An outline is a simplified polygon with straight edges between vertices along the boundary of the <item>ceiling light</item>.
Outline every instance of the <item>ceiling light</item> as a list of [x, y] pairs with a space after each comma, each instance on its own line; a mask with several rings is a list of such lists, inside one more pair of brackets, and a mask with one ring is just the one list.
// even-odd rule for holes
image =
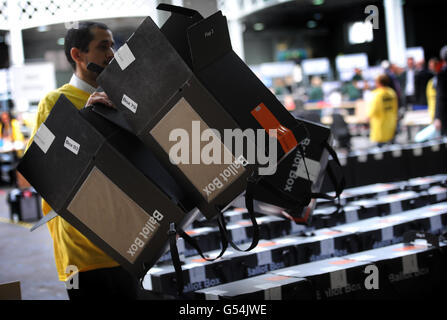
[[323, 0], [313, 0], [313, 4], [317, 6], [319, 5], [323, 5], [325, 1]]

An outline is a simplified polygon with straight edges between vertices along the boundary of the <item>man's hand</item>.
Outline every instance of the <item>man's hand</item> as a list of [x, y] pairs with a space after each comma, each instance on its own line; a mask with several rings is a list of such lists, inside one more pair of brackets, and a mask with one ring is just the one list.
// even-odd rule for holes
[[440, 119], [435, 119], [433, 123], [435, 128], [437, 131], [441, 131], [441, 123]]
[[112, 102], [108, 97], [105, 92], [94, 92], [89, 98], [87, 101], [86, 106], [92, 105], [96, 103], [100, 103], [112, 108], [115, 108]]

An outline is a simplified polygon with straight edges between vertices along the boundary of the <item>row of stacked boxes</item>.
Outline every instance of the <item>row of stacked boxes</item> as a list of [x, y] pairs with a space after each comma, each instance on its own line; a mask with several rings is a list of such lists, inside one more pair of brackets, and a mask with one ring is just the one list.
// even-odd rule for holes
[[[408, 177], [421, 177], [433, 175], [441, 172], [445, 172], [445, 160], [447, 156], [447, 137], [436, 141], [432, 141], [424, 143], [400, 146], [401, 145], [392, 145], [374, 149], [352, 152], [348, 155], [340, 155], [339, 159], [342, 165], [344, 175], [346, 179], [346, 186], [348, 188], [368, 185], [376, 183], [383, 183], [400, 181], [408, 179]], [[330, 182], [327, 176], [323, 183], [322, 192], [333, 191], [333, 187]], [[334, 159], [328, 162], [333, 165]]]
[[[445, 182], [446, 176], [438, 175], [437, 176], [415, 179], [397, 184], [401, 186], [410, 186], [419, 190], [424, 186], [428, 188], [420, 194], [424, 200], [420, 200], [416, 192], [409, 194], [409, 191], [390, 194], [386, 197], [394, 197], [392, 202], [390, 198], [380, 202], [380, 198], [376, 193], [376, 199], [357, 200], [371, 195], [360, 192], [358, 197], [352, 197], [353, 201], [373, 201], [368, 215], [357, 214], [361, 211], [359, 206], [351, 206], [357, 209], [356, 220], [351, 217], [351, 223], [346, 223], [346, 213], [333, 212], [332, 215], [342, 217], [345, 221], [338, 225], [333, 218], [334, 224], [326, 227], [313, 225], [306, 228], [302, 226], [293, 228], [294, 223], [274, 217], [259, 217], [261, 230], [274, 230], [261, 232], [264, 237], [255, 249], [247, 253], [227, 250], [223, 258], [212, 262], [206, 261], [198, 255], [190, 256], [195, 252], [184, 245], [184, 265], [182, 266], [185, 283], [184, 292], [192, 297], [193, 292], [218, 285], [227, 284], [294, 266], [300, 271], [302, 265], [314, 261], [343, 256], [399, 243], [403, 241], [403, 235], [408, 231], [414, 230], [431, 232], [437, 234], [441, 233], [447, 226], [447, 202], [436, 203], [446, 199], [447, 191], [444, 187], [437, 185]], [[145, 289], [172, 295], [176, 295], [175, 272], [172, 266], [161, 261], [149, 271], [143, 282]], [[210, 227], [189, 230], [193, 238], [196, 233], [199, 244], [211, 243], [214, 236]], [[227, 213], [232, 219], [243, 218], [234, 224], [244, 230], [245, 235], [250, 235], [248, 223], [241, 209]], [[328, 216], [317, 209], [314, 217], [316, 222], [318, 216]], [[220, 250], [206, 252], [211, 257], [216, 256]], [[218, 248], [217, 233], [214, 243]], [[388, 188], [389, 192], [396, 191], [392, 188]], [[251, 239], [247, 237], [243, 242], [247, 242]], [[350, 190], [354, 195], [356, 190]]]

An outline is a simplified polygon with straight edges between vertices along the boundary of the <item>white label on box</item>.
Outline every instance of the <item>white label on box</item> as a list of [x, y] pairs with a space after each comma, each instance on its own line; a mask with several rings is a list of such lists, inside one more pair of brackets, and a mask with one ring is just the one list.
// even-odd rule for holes
[[189, 271], [189, 275], [190, 283], [196, 283], [203, 282], [206, 280], [206, 276], [205, 267], [203, 266], [198, 266], [191, 268]]
[[219, 300], [219, 296], [226, 293], [228, 291], [218, 290], [214, 289], [214, 290], [205, 291], [204, 293], [205, 295], [205, 299], [208, 300]]
[[436, 200], [438, 201], [442, 201], [446, 199], [447, 197], [446, 191], [445, 190], [443, 191], [439, 192], [441, 193], [436, 194]]
[[42, 151], [46, 154], [48, 150], [53, 142], [55, 138], [55, 135], [42, 123], [35, 135], [33, 141], [39, 146]]
[[291, 229], [292, 233], [297, 233], [302, 231], [306, 229], [306, 226], [298, 224], [292, 221], [290, 222], [291, 224]]
[[397, 201], [390, 203], [390, 208], [391, 214], [398, 213], [402, 212], [403, 210], [402, 206], [401, 201], [397, 200]]
[[346, 227], [342, 226], [344, 227], [340, 228], [343, 232], [350, 233], [354, 233], [358, 232], [359, 228], [359, 227], [352, 226], [348, 227]]
[[357, 210], [352, 210], [344, 213], [346, 214], [345, 215], [346, 223], [351, 223], [355, 222], [359, 220]]
[[403, 274], [405, 274], [414, 273], [419, 271], [417, 259], [417, 255], [416, 254], [412, 254], [412, 255], [403, 256], [402, 258], [403, 268]]
[[134, 61], [135, 61], [135, 57], [126, 42], [126, 44], [121, 47], [117, 50], [114, 56], [121, 69], [124, 70]]
[[423, 153], [423, 149], [419, 147], [417, 147], [413, 149], [413, 155], [416, 156], [421, 156]]
[[331, 289], [342, 288], [347, 286], [347, 277], [346, 270], [344, 269], [342, 270], [340, 270], [332, 272], [330, 274]]
[[400, 157], [402, 155], [402, 151], [401, 149], [397, 149], [392, 151], [392, 156], [395, 157]]
[[348, 279], [346, 275], [346, 270], [344, 269], [342, 270], [338, 270], [333, 272], [332, 271], [330, 275], [331, 281], [331, 289], [335, 289], [342, 288], [346, 287], [348, 284]]
[[185, 252], [185, 243], [183, 238], [179, 238], [177, 242], [178, 253], [180, 254], [184, 254]]
[[442, 229], [443, 225], [442, 224], [441, 217], [440, 215], [436, 215], [431, 217], [430, 216], [430, 221], [431, 231], [435, 231], [441, 229]]
[[78, 154], [80, 147], [80, 145], [72, 139], [67, 136], [64, 143], [64, 147], [72, 152], [76, 155]]
[[328, 239], [321, 240], [320, 245], [321, 256], [322, 255], [330, 255], [334, 253], [335, 252], [334, 239], [332, 238]]
[[150, 274], [149, 273], [145, 275], [143, 279], [143, 289], [147, 290], [151, 290], [153, 289], [152, 286], [152, 278]]
[[234, 223], [239, 221], [242, 220], [241, 214], [237, 213], [239, 214], [230, 215], [228, 216], [229, 218], [229, 223]]
[[263, 265], [269, 264], [272, 263], [272, 256], [271, 251], [267, 250], [268, 251], [265, 251], [257, 253], [257, 258], [258, 266]]
[[214, 300], [219, 300], [219, 296], [217, 295], [205, 293], [205, 300], [213, 301]]
[[282, 300], [282, 298], [281, 287], [273, 287], [275, 288], [271, 288], [264, 290], [264, 296], [265, 300]]
[[431, 146], [431, 150], [434, 152], [438, 152], [440, 150], [440, 146], [439, 144], [435, 144]]
[[383, 153], [381, 152], [377, 153], [374, 153], [374, 159], [377, 160], [382, 160], [383, 158]]
[[299, 177], [309, 180], [310, 179], [314, 184], [317, 179], [320, 171], [320, 163], [311, 159], [307, 158], [305, 158], [305, 162], [303, 161], [300, 162], [296, 171], [296, 175]]
[[138, 104], [126, 95], [124, 93], [121, 103], [131, 111], [134, 113], [136, 113], [138, 106]]
[[362, 154], [357, 157], [358, 162], [366, 162], [367, 160], [367, 154]]
[[244, 227], [236, 227], [238, 228], [231, 229], [231, 231], [232, 241], [235, 242], [243, 241], [247, 240], [246, 232]]
[[392, 240], [394, 237], [393, 227], [391, 225], [390, 227], [386, 227], [381, 230], [382, 236], [382, 241]]
[[377, 196], [378, 198], [383, 197], [388, 195], [388, 192], [387, 191], [384, 191], [377, 193]]

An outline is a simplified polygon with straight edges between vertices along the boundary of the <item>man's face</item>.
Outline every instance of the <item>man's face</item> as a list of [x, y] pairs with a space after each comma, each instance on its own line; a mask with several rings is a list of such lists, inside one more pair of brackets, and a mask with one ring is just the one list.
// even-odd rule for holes
[[86, 71], [88, 63], [92, 62], [104, 68], [107, 66], [114, 56], [113, 48], [114, 44], [112, 32], [109, 30], [105, 30], [97, 27], [90, 30], [94, 36], [93, 40], [89, 44], [88, 48], [88, 52], [82, 52], [82, 61], [81, 68], [85, 68]]
[[409, 68], [413, 68], [414, 66], [414, 59], [412, 58], [408, 58], [407, 63], [407, 65]]

